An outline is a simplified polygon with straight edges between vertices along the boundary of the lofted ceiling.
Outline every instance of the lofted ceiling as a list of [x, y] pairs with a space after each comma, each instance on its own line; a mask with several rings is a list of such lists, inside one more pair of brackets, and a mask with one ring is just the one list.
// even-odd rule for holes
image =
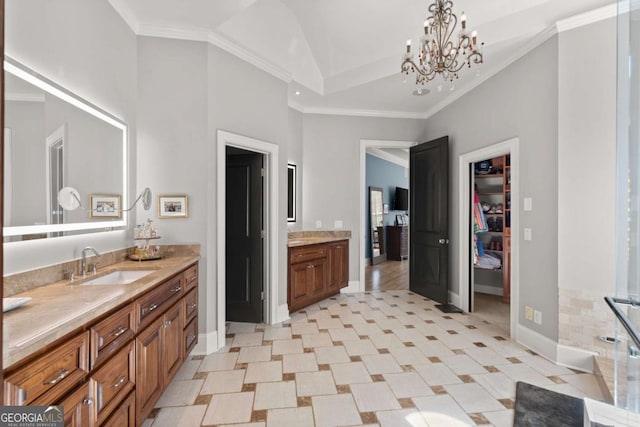
[[[615, 11], [614, 0], [454, 0], [454, 14], [466, 13], [469, 27], [478, 31], [478, 39], [484, 43], [484, 63], [481, 67], [463, 70], [453, 86], [439, 78], [427, 84], [428, 94], [421, 96], [411, 95], [416, 88], [413, 75], [405, 83], [399, 69], [406, 39], [419, 40], [430, 0], [423, 0], [108, 0], [137, 34], [207, 41], [219, 46], [262, 68], [289, 83], [289, 105], [304, 112], [333, 113], [394, 117], [427, 117], [501, 69], [553, 33], [558, 23], [608, 5], [591, 16], [612, 15]], [[587, 14], [576, 20], [578, 24], [589, 19]]]

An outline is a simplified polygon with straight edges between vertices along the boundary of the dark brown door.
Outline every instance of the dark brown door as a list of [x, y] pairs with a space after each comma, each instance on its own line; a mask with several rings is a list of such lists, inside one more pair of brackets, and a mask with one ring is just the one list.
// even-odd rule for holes
[[263, 159], [262, 154], [227, 146], [226, 197], [226, 320], [258, 323], [262, 321], [263, 261], [263, 241], [262, 237], [263, 215], [263, 179], [262, 175]]
[[410, 149], [410, 290], [446, 305], [448, 300], [448, 136], [415, 146]]

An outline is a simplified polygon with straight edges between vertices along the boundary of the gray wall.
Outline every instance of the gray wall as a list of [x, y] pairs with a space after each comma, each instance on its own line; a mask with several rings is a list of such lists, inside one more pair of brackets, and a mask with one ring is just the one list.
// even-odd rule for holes
[[560, 288], [591, 292], [602, 296], [615, 294], [615, 246], [616, 138], [616, 19], [607, 20], [561, 33], [559, 37], [559, 86], [558, 171], [559, 203], [558, 284]]
[[[134, 194], [136, 187], [135, 180], [137, 64], [137, 47], [136, 36], [107, 1], [65, 0], [7, 0], [5, 4], [6, 42], [6, 54], [129, 124], [130, 161], [130, 181], [129, 192]], [[89, 244], [104, 252], [130, 246], [132, 234], [130, 230], [6, 244], [4, 249], [5, 265], [5, 275], [70, 260], [79, 257], [81, 248]]]
[[[521, 227], [531, 228], [533, 237], [531, 241], [520, 240], [520, 323], [524, 323], [524, 304], [530, 305], [543, 312], [543, 322], [540, 326], [528, 321], [526, 326], [552, 339], [557, 340], [558, 300], [557, 290], [558, 272], [557, 258], [558, 254], [558, 146], [557, 142], [558, 122], [558, 42], [555, 36], [460, 99], [427, 120], [425, 125], [427, 140], [446, 135], [450, 136], [450, 212], [458, 213], [459, 181], [458, 158], [462, 154], [515, 137], [520, 138], [520, 183], [521, 197], [532, 197], [534, 211], [521, 213]], [[455, 214], [450, 221], [450, 249], [451, 287], [454, 292], [459, 292], [460, 287], [469, 285], [459, 283], [458, 270], [460, 261], [456, 255], [460, 232]], [[522, 202], [513, 200], [512, 204]]]
[[296, 209], [297, 221], [292, 223], [288, 223], [288, 231], [297, 231], [302, 230], [303, 218], [303, 209], [304, 197], [302, 184], [304, 175], [303, 152], [303, 114], [296, 110], [289, 108], [289, 138], [288, 163], [294, 163], [297, 167], [297, 204]]
[[352, 231], [352, 237], [349, 243], [349, 261], [349, 280], [365, 280], [359, 277], [359, 266], [364, 260], [364, 254], [360, 254], [360, 239], [364, 238], [360, 233], [360, 199], [362, 191], [360, 184], [360, 139], [386, 140], [423, 141], [424, 120], [355, 117], [305, 114], [303, 121], [304, 142], [303, 161], [305, 169], [303, 187], [305, 198], [303, 209], [303, 229], [308, 230], [315, 229], [315, 220], [322, 220], [322, 229], [333, 229], [334, 220], [343, 220], [344, 229]]
[[[287, 106], [287, 84], [217, 48], [203, 43], [144, 37], [139, 37], [138, 141], [138, 180], [141, 186], [150, 185], [155, 194], [187, 194], [189, 198], [189, 219], [156, 220], [164, 241], [175, 243], [201, 243], [200, 278], [200, 294], [202, 313], [199, 320], [201, 333], [216, 331], [216, 284], [217, 266], [216, 241], [215, 219], [217, 214], [215, 177], [216, 165], [217, 130], [223, 130], [270, 142], [279, 146], [280, 163], [277, 168], [280, 198], [277, 202], [281, 213], [286, 212], [286, 169], [289, 142], [295, 132], [289, 128], [289, 110]], [[286, 216], [281, 215], [278, 240], [280, 249], [279, 288], [279, 304], [286, 304]], [[145, 219], [144, 212], [139, 210], [140, 219]], [[155, 201], [151, 217], [155, 218]], [[302, 148], [298, 142], [298, 154]]]

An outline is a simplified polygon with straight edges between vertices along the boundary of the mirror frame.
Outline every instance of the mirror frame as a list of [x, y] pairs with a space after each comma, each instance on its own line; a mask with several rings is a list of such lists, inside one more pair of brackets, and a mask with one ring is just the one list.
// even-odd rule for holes
[[287, 216], [287, 220], [290, 224], [297, 221], [297, 165], [288, 162], [287, 169], [288, 195]]
[[[371, 261], [371, 265], [376, 265], [385, 261], [386, 261], [385, 240], [385, 236], [384, 213], [383, 214], [383, 224], [381, 227], [374, 227], [373, 221], [372, 221], [373, 193], [380, 193], [380, 197], [381, 211], [384, 212], [384, 195], [383, 189], [379, 187], [369, 186], [369, 211], [370, 231], [369, 229], [370, 237]], [[374, 238], [376, 233], [378, 233], [379, 255], [374, 257]], [[381, 233], [380, 232], [379, 228], [382, 228]]]
[[[128, 127], [124, 122], [100, 108], [83, 99], [47, 78], [9, 57], [5, 57], [4, 66], [4, 71], [13, 75], [82, 110], [122, 131], [123, 178], [122, 199], [123, 206], [128, 206]], [[87, 231], [91, 230], [104, 231], [115, 228], [127, 226], [128, 220], [127, 212], [123, 211], [122, 219], [115, 221], [83, 222], [60, 224], [53, 224], [18, 226], [3, 226], [3, 233], [4, 237], [72, 231]]]

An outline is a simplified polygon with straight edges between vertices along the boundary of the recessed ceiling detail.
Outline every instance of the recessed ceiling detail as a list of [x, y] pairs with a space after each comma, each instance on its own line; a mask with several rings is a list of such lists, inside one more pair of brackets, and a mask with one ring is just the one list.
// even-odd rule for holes
[[[419, 40], [429, 0], [395, 0], [391, 2], [379, 0], [191, 0], [178, 2], [174, 0], [108, 0], [136, 34], [206, 41], [230, 52], [252, 64], [289, 83], [289, 101], [291, 106], [305, 112], [393, 117], [427, 117], [490, 77], [555, 33], [558, 20], [566, 24], [560, 29], [593, 22], [615, 14], [615, 0], [498, 0], [454, 0], [456, 11], [465, 11], [485, 43], [483, 54], [485, 63], [479, 67], [479, 76], [473, 71], [462, 74], [455, 82], [455, 90], [432, 91], [428, 96], [413, 96], [414, 82], [405, 83], [397, 68], [407, 39]], [[568, 19], [581, 14], [581, 19]]]

